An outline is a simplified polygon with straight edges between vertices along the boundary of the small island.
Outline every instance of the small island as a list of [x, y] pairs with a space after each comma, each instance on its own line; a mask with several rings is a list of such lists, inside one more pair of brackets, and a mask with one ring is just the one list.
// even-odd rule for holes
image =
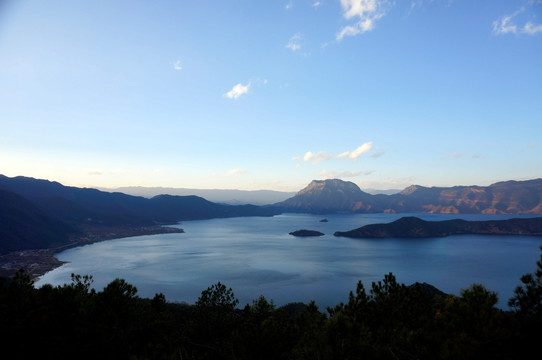
[[416, 217], [403, 217], [390, 223], [380, 224], [371, 224], [353, 230], [342, 232], [335, 232], [334, 236], [357, 238], [419, 238], [442, 237], [465, 234], [488, 235], [515, 235], [542, 236], [542, 217], [532, 218], [516, 218], [505, 220], [471, 221], [459, 219], [439, 221], [426, 221]]
[[325, 235], [326, 234], [313, 230], [300, 229], [302, 230], [298, 230], [288, 233], [291, 235], [299, 237], [321, 236]]

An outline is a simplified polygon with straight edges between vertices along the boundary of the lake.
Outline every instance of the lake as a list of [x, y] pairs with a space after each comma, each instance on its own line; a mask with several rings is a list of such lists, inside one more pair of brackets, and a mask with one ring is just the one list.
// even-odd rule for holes
[[[175, 226], [185, 229], [185, 233], [134, 237], [107, 241], [67, 250], [57, 255], [59, 259], [68, 263], [46, 274], [36, 283], [36, 287], [49, 283], [55, 285], [70, 283], [70, 273], [93, 275], [94, 279], [93, 287], [99, 290], [116, 278], [122, 278], [138, 288], [138, 296], [151, 297], [160, 292], [170, 301], [194, 303], [204, 289], [219, 281], [232, 288], [242, 307], [262, 295], [280, 305], [292, 302], [315, 300], [320, 307], [331, 306], [347, 300], [349, 291], [354, 290], [359, 279], [370, 290], [371, 282], [382, 280], [385, 274], [392, 272], [399, 282], [409, 285], [417, 281], [431, 284], [445, 292], [454, 294], [474, 283], [480, 283], [499, 294], [499, 307], [507, 310], [507, 303], [523, 274], [533, 272], [541, 253], [542, 237], [461, 235], [442, 238], [414, 239], [352, 239], [332, 236], [334, 232], [350, 230], [367, 224], [389, 222], [410, 214], [359, 214], [337, 215], [284, 214], [272, 217], [253, 217], [188, 221]], [[475, 220], [506, 219], [513, 216], [476, 215], [414, 214], [426, 220], [442, 220], [456, 218]], [[325, 236], [301, 238], [293, 237], [288, 233], [300, 229], [308, 229], [323, 232]], [[329, 222], [320, 222], [325, 217]]]

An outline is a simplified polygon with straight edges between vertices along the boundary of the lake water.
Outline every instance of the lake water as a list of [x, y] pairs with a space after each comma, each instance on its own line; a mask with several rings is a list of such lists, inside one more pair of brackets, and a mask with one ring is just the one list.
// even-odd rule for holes
[[[320, 307], [331, 306], [347, 300], [349, 291], [354, 290], [359, 279], [369, 289], [372, 281], [382, 280], [385, 274], [393, 272], [398, 281], [408, 285], [417, 281], [430, 283], [445, 292], [454, 294], [474, 283], [480, 283], [499, 294], [499, 307], [506, 309], [506, 304], [523, 274], [533, 272], [540, 255], [541, 237], [460, 235], [443, 238], [413, 239], [352, 239], [332, 236], [334, 232], [350, 230], [367, 224], [393, 221], [406, 214], [379, 214], [325, 215], [329, 222], [319, 222], [324, 216], [301, 214], [285, 214], [273, 217], [255, 217], [188, 221], [178, 225], [186, 233], [134, 237], [102, 242], [68, 250], [56, 255], [59, 259], [68, 263], [46, 274], [36, 284], [37, 288], [46, 283], [57, 285], [69, 283], [71, 273], [92, 275], [94, 279], [93, 287], [99, 290], [116, 278], [122, 278], [138, 288], [138, 296], [151, 297], [160, 292], [170, 301], [194, 303], [204, 289], [219, 281], [232, 288], [242, 307], [262, 295], [280, 305], [291, 302], [315, 300]], [[440, 220], [458, 218], [473, 220], [506, 219], [512, 216], [416, 214], [426, 220]], [[301, 238], [293, 237], [288, 233], [300, 229], [319, 230], [326, 236]]]

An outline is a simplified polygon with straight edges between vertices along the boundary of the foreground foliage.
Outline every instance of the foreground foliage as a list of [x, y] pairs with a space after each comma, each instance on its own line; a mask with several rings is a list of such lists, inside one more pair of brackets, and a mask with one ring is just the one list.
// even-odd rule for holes
[[368, 292], [360, 281], [348, 301], [322, 311], [314, 302], [307, 304], [289, 304], [279, 308], [262, 296], [240, 309], [232, 289], [219, 282], [204, 290], [194, 305], [168, 303], [161, 293], [151, 299], [139, 298], [135, 287], [118, 278], [98, 292], [91, 288], [92, 276], [72, 275], [72, 283], [55, 287], [48, 285], [35, 289], [29, 275], [20, 270], [14, 278], [0, 278], [0, 335], [4, 353], [17, 354], [17, 358], [50, 357], [61, 359], [348, 359], [529, 359], [538, 354], [538, 341], [542, 336], [542, 257], [534, 274], [525, 274], [509, 303], [513, 310], [507, 313], [496, 308], [497, 294], [475, 283], [462, 291], [460, 296], [446, 295], [426, 284], [407, 286], [398, 283], [392, 273], [372, 285]]

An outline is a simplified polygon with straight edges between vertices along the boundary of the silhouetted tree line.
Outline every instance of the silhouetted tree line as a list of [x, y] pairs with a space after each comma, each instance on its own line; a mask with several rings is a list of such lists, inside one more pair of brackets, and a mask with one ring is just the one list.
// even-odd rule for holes
[[16, 358], [95, 359], [405, 359], [539, 359], [539, 342], [542, 338], [542, 256], [534, 273], [524, 275], [509, 303], [512, 311], [503, 311], [495, 307], [498, 300], [495, 293], [478, 284], [471, 285], [458, 296], [437, 294], [433, 288], [418, 283], [410, 286], [398, 283], [391, 272], [366, 290], [361, 281], [349, 295], [348, 301], [321, 311], [313, 301], [308, 304], [294, 303], [279, 308], [262, 296], [240, 309], [232, 290], [220, 282], [203, 291], [194, 305], [188, 305], [167, 302], [163, 294], [157, 294], [151, 299], [138, 297], [136, 288], [121, 279], [116, 279], [99, 292], [91, 288], [92, 276], [72, 275], [72, 283], [59, 286], [44, 285], [37, 290], [27, 273], [21, 271], [13, 278], [0, 278], [0, 336], [3, 354], [11, 354]]

